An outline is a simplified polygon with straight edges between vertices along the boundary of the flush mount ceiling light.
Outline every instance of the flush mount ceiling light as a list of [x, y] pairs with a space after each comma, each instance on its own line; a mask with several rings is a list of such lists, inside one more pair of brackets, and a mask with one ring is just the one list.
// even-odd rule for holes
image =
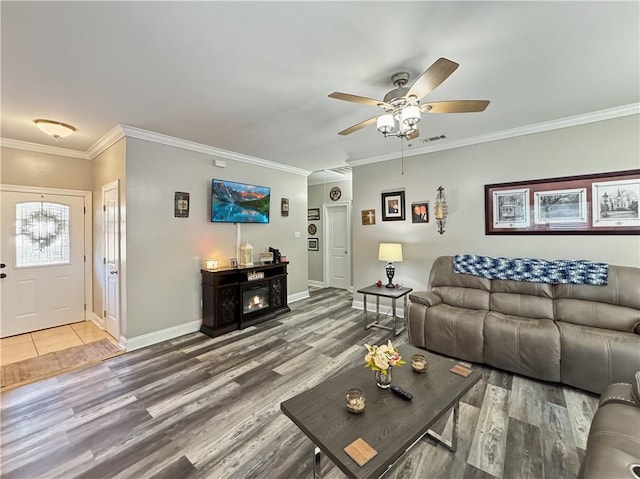
[[37, 119], [33, 121], [38, 127], [42, 131], [57, 140], [57, 139], [66, 137], [70, 135], [77, 130], [76, 128], [68, 124], [56, 121], [43, 119]]
[[368, 119], [339, 132], [340, 135], [347, 135], [373, 124], [377, 124], [377, 130], [386, 137], [393, 136], [411, 140], [417, 138], [420, 134], [417, 127], [421, 113], [458, 113], [483, 112], [489, 104], [489, 100], [461, 100], [426, 102], [421, 103], [424, 97], [436, 88], [458, 68], [459, 64], [445, 58], [440, 58], [421, 74], [411, 86], [407, 85], [411, 75], [406, 72], [395, 73], [391, 78], [393, 84], [395, 88], [387, 93], [382, 100], [338, 92], [331, 93], [329, 97], [341, 100], [378, 107], [384, 110], [384, 114]]

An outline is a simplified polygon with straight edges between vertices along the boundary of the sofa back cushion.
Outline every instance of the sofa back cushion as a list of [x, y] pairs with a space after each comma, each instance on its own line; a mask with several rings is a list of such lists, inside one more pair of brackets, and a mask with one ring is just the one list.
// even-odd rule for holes
[[491, 310], [507, 315], [532, 318], [535, 319], [554, 319], [553, 293], [553, 289], [551, 284], [525, 282], [526, 281], [502, 280], [493, 280], [491, 286]]
[[608, 284], [604, 286], [561, 284], [554, 285], [555, 309], [556, 320], [582, 325], [628, 332], [634, 332], [640, 334], [640, 269], [631, 267], [609, 265]]
[[443, 302], [452, 306], [480, 310], [488, 310], [490, 305], [490, 296], [491, 280], [467, 274], [460, 274], [453, 271], [453, 256], [440, 256], [434, 262], [430, 273], [429, 284], [429, 290], [437, 294], [441, 297]]

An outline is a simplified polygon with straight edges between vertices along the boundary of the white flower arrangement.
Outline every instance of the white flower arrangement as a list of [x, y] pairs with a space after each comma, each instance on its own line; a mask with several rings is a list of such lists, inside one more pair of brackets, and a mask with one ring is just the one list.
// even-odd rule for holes
[[365, 357], [365, 367], [367, 367], [374, 371], [380, 371], [384, 374], [387, 374], [387, 370], [391, 367], [395, 366], [399, 366], [406, 363], [401, 357], [397, 349], [393, 346], [391, 341], [389, 340], [387, 344], [379, 346], [364, 344], [368, 352]]

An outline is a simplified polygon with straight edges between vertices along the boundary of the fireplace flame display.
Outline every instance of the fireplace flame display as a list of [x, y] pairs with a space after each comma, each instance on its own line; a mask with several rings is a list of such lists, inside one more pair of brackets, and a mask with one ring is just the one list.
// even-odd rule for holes
[[257, 288], [245, 291], [243, 295], [243, 313], [247, 314], [253, 312], [269, 307], [268, 294], [268, 286], [263, 288]]

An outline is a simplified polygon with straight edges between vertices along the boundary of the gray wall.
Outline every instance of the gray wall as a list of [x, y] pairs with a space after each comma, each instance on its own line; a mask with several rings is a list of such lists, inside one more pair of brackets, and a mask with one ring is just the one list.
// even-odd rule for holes
[[[488, 184], [633, 169], [640, 167], [639, 116], [635, 115], [590, 124], [406, 158], [404, 176], [400, 171], [400, 159], [353, 167], [353, 212], [352, 235], [354, 247], [354, 288], [361, 288], [385, 277], [383, 264], [376, 260], [379, 242], [399, 242], [403, 244], [404, 262], [397, 263], [395, 280], [417, 290], [426, 289], [431, 264], [437, 256], [465, 253], [509, 257], [535, 257], [549, 259], [592, 259], [620, 265], [640, 266], [640, 236], [591, 235], [581, 236], [563, 235], [533, 236], [507, 235], [485, 236], [484, 231], [484, 185]], [[381, 222], [380, 192], [400, 187], [405, 190], [407, 206], [412, 202], [426, 199], [430, 201], [430, 222], [426, 224], [412, 224], [409, 210], [406, 221]], [[438, 234], [433, 215], [433, 206], [438, 185], [444, 186], [449, 208], [449, 215], [444, 235]], [[363, 227], [358, 220], [361, 210], [376, 208], [377, 225]]]
[[[234, 161], [226, 159], [226, 168], [215, 168], [212, 156], [128, 137], [126, 155], [127, 235], [126, 239], [127, 285], [127, 337], [133, 337], [201, 319], [201, 269], [206, 258], [217, 258], [221, 266], [228, 265], [228, 259], [238, 257], [236, 249], [236, 226], [232, 224], [211, 224], [209, 211], [212, 177], [272, 187], [270, 225], [241, 225], [241, 238], [254, 245], [254, 257], [271, 246], [279, 248], [289, 261], [288, 295], [307, 294], [307, 267], [306, 234], [307, 221], [306, 176]], [[174, 218], [174, 193], [177, 191], [190, 193], [190, 218]], [[283, 196], [290, 199], [289, 217], [280, 216], [280, 200]]]
[[[324, 230], [323, 205], [326, 203], [333, 203], [329, 196], [329, 191], [335, 186], [339, 186], [342, 192], [339, 201], [352, 201], [353, 198], [352, 185], [351, 181], [340, 181], [308, 186], [308, 208], [317, 208], [320, 210], [321, 220], [308, 221], [307, 226], [313, 223], [317, 228], [317, 233], [312, 236], [319, 239], [320, 246], [319, 251], [308, 251], [308, 261], [309, 281], [317, 283], [322, 283], [324, 279], [323, 274], [324, 261], [323, 256], [323, 238]], [[306, 231], [307, 237], [312, 237]]]

